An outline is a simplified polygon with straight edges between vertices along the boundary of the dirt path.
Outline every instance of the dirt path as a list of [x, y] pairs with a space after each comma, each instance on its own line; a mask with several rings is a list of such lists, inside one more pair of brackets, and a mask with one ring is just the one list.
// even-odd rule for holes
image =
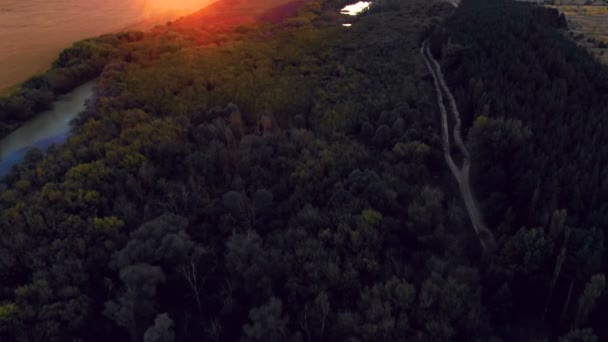
[[[492, 233], [483, 222], [483, 218], [474, 198], [470, 183], [470, 155], [462, 138], [460, 114], [459, 114], [456, 103], [450, 90], [446, 83], [439, 64], [432, 55], [427, 45], [427, 41], [424, 41], [420, 51], [425, 61], [428, 71], [432, 76], [437, 98], [437, 102], [441, 113], [442, 131], [443, 149], [444, 157], [453, 175], [456, 179], [468, 214], [476, 234], [482, 246], [485, 251], [490, 251], [494, 249], [496, 245], [495, 239]], [[449, 125], [447, 117], [447, 112], [444, 102], [444, 93], [450, 107], [455, 123], [453, 133], [454, 140], [464, 158], [462, 170], [458, 167], [452, 158], [450, 144]]]

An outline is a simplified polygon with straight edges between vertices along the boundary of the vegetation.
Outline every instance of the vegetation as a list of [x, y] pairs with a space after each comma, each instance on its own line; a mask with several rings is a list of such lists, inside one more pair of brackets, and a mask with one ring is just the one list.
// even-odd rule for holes
[[[606, 137], [601, 128], [606, 126], [608, 102], [604, 94], [608, 88], [608, 70], [588, 53], [558, 31], [563, 24], [556, 10], [498, 0], [490, 1], [467, 0], [434, 36], [435, 53], [442, 55], [448, 80], [469, 125], [468, 140], [475, 160], [474, 179], [490, 224], [496, 228], [502, 248], [484, 271], [486, 295], [495, 296], [501, 293], [510, 295], [507, 302], [521, 320], [537, 326], [544, 324], [547, 330], [557, 334], [568, 328], [590, 327], [604, 339], [608, 336], [608, 332], [600, 317], [605, 310], [603, 274], [607, 267], [604, 256], [606, 216], [606, 148]], [[496, 297], [487, 303], [496, 308], [504, 298]]]
[[106, 63], [113, 57], [117, 55], [122, 44], [130, 38], [140, 39], [144, 35], [133, 33], [127, 33], [119, 35], [110, 35], [76, 43], [70, 48], [62, 52], [49, 71], [42, 75], [35, 76], [25, 82], [20, 86], [10, 90], [0, 98], [0, 137], [7, 135], [15, 127], [33, 117], [36, 113], [48, 109], [57, 96], [66, 93], [81, 84], [99, 75]]
[[35, 150], [2, 182], [1, 259], [2, 340], [131, 340], [135, 341], [200, 340], [246, 340], [250, 341], [466, 338], [479, 334], [483, 313], [478, 273], [461, 253], [461, 244], [478, 247], [459, 201], [443, 183], [442, 164], [430, 82], [420, 78], [426, 74], [417, 49], [430, 24], [450, 6], [415, 3], [380, 7], [360, 19], [349, 29], [334, 21], [338, 4], [312, 2], [280, 26], [247, 26], [211, 45], [197, 42], [197, 30], [178, 25], [165, 26], [155, 39], [148, 38], [122, 47], [121, 57], [109, 60], [98, 80], [97, 98], [75, 123], [73, 134], [65, 146], [52, 149], [45, 155]]
[[600, 6], [576, 6], [569, 5], [565, 6], [557, 6], [560, 12], [564, 13], [568, 19], [569, 35], [578, 43], [584, 46], [596, 56], [599, 60], [608, 65], [608, 54], [605, 53], [605, 48], [608, 47], [608, 26], [605, 24], [608, 16], [608, 8], [606, 5]]
[[[63, 53], [50, 72], [3, 101], [21, 100], [32, 115], [38, 107], [23, 94], [46, 88], [48, 98], [98, 74], [96, 96], [74, 122], [67, 144], [30, 152], [0, 183], [0, 341], [441, 341], [529, 340], [594, 341], [608, 337], [601, 313], [606, 310], [604, 253], [606, 144], [598, 127], [606, 127], [607, 70], [557, 31], [565, 22], [556, 11], [499, 0], [466, 0], [458, 10], [446, 3], [417, 0], [379, 0], [349, 28], [342, 27], [338, 12], [345, 0], [315, 0], [303, 6], [297, 15], [277, 24], [200, 26], [194, 16], [144, 33], [130, 32], [82, 42]], [[472, 180], [490, 228], [497, 237], [498, 250], [484, 255], [473, 231], [456, 185], [443, 160], [439, 115], [432, 81], [420, 53], [420, 44], [429, 37], [460, 107], [473, 164]], [[59, 70], [78, 70], [68, 83], [53, 81]]]
[[[31, 78], [19, 86], [0, 93], [0, 139], [39, 112], [47, 109], [58, 96], [66, 93], [82, 83], [98, 77], [110, 62], [123, 61], [129, 63], [141, 63], [156, 60], [160, 55], [176, 51], [186, 46], [211, 44], [220, 45], [231, 40], [234, 36], [238, 36], [241, 30], [234, 30], [235, 27], [255, 22], [256, 16], [262, 16], [267, 21], [274, 22], [295, 11], [298, 7], [283, 8], [275, 14], [271, 9], [287, 0], [277, 0], [259, 1], [254, 4], [242, 0], [220, 1], [191, 16], [163, 26], [158, 26], [149, 32], [132, 31], [107, 35], [78, 42], [68, 49], [62, 52], [49, 71]], [[301, 6], [301, 2], [295, 1], [295, 5]], [[244, 10], [248, 15], [241, 15]]]

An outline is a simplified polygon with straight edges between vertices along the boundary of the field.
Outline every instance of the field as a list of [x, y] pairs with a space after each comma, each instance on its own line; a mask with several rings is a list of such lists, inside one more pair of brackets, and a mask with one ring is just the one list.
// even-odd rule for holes
[[591, 51], [604, 63], [608, 64], [608, 6], [562, 5], [557, 6], [559, 11], [565, 14], [568, 20], [569, 28], [569, 33], [574, 40], [583, 45]]
[[549, 2], [555, 5], [561, 6], [572, 5], [583, 6], [581, 5], [590, 6], [595, 6], [608, 5], [608, 0], [554, 0], [552, 1], [546, 1], [544, 2]]

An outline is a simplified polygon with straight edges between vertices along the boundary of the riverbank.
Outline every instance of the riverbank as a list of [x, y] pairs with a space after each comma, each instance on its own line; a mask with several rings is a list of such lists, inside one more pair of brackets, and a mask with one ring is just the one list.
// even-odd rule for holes
[[52, 63], [63, 50], [70, 46], [72, 42], [107, 33], [121, 32], [127, 30], [147, 30], [152, 28], [156, 25], [178, 18], [178, 14], [167, 14], [156, 17], [137, 21], [120, 27], [109, 30], [95, 30], [95, 32], [79, 35], [75, 35], [68, 39], [62, 37], [50, 43], [52, 45], [40, 47], [25, 47], [28, 49], [20, 54], [3, 58], [0, 56], [3, 65], [7, 66], [0, 74], [0, 96], [5, 96], [18, 87], [20, 83], [35, 75], [43, 73], [49, 69]]
[[[38, 22], [39, 18], [27, 23], [20, 22], [17, 17], [22, 14], [34, 11], [25, 1], [17, 4], [4, 4], [0, 13], [0, 41], [0, 63], [5, 67], [0, 73], [0, 139], [5, 138], [39, 113], [50, 108], [49, 104], [59, 96], [97, 77], [105, 65], [121, 46], [143, 38], [143, 34], [121, 33], [136, 30], [147, 31], [160, 24], [178, 18], [214, 1], [212, 0], [199, 1], [197, 6], [189, 9], [175, 9], [157, 12], [156, 7], [147, 10], [140, 0], [132, 0], [131, 6], [111, 0], [96, 9], [97, 13], [91, 20], [83, 21], [75, 11], [88, 9], [96, 0], [89, 1], [65, 13], [61, 23], [56, 19], [51, 19], [45, 24]], [[56, 8], [36, 8], [37, 13], [45, 12], [61, 14], [63, 10], [67, 10], [67, 2], [58, 1]], [[192, 1], [188, 4], [193, 7], [196, 3]], [[39, 43], [40, 37], [47, 37]], [[52, 62], [60, 64], [53, 67]], [[141, 6], [132, 6], [139, 2]]]
[[31, 120], [17, 127], [14, 127], [10, 134], [0, 140], [0, 176], [6, 174], [12, 166], [22, 160], [27, 151], [33, 147], [45, 149], [53, 143], [63, 143], [69, 134], [70, 128], [70, 123], [78, 114], [84, 110], [87, 100], [93, 96], [94, 92], [95, 82], [92, 81], [78, 87], [68, 94], [62, 96], [54, 103], [51, 110], [41, 113]]
[[[33, 80], [0, 91], [0, 140], [8, 136], [42, 111], [49, 108], [50, 103], [59, 96], [98, 76], [106, 64], [112, 60], [126, 58], [120, 54], [129, 54], [131, 44], [138, 42], [145, 49], [150, 48], [154, 50], [155, 42], [146, 41], [147, 34], [120, 31], [123, 33], [112, 34], [77, 42], [61, 53], [56, 66]], [[234, 27], [261, 22], [279, 23], [296, 14], [308, 0], [275, 0], [252, 4], [245, 1], [231, 0], [217, 2], [191, 15], [181, 18], [174, 22], [174, 26], [190, 31], [194, 30], [193, 35], [197, 37], [197, 43], [204, 45], [215, 41], [214, 37], [220, 34], [231, 32]], [[159, 20], [145, 20], [127, 27], [128, 29], [143, 28], [153, 28]], [[157, 31], [169, 31], [168, 27], [158, 27]], [[180, 12], [171, 12], [171, 15], [176, 15]]]

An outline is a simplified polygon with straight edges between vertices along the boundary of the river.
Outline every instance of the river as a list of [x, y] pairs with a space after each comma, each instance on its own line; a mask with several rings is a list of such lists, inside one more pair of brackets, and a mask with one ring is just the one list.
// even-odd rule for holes
[[[156, 21], [160, 12], [172, 16], [202, 8], [214, 0], [19, 0], [0, 0], [0, 65], [4, 66], [0, 71], [0, 89], [9, 82], [17, 82], [37, 71], [43, 71], [60, 50], [75, 40], [124, 28], [130, 25], [144, 25]], [[4, 138], [0, 142], [0, 176], [5, 175], [11, 167], [21, 161], [28, 150], [34, 147], [44, 150], [53, 143], [64, 143], [70, 131], [69, 122], [83, 110], [87, 99], [93, 95], [94, 82], [90, 82], [59, 98], [54, 104], [52, 110], [41, 113]], [[355, 15], [369, 6], [369, 2], [360, 2], [344, 8], [343, 13]]]
[[0, 91], [20, 82], [33, 74], [43, 72], [62, 50], [78, 40], [128, 28], [139, 28], [144, 29], [202, 8], [215, 0], [0, 0], [0, 66]]
[[85, 107], [87, 99], [92, 98], [94, 87], [94, 82], [89, 82], [75, 89], [66, 95], [60, 97], [53, 105], [53, 109], [39, 114], [34, 119], [30, 120], [7, 136], [0, 141], [0, 176], [5, 175], [10, 169], [14, 165], [21, 161], [28, 150], [34, 147], [39, 148], [44, 150], [53, 143], [62, 143], [67, 139], [70, 129], [70, 121], [76, 117]]

